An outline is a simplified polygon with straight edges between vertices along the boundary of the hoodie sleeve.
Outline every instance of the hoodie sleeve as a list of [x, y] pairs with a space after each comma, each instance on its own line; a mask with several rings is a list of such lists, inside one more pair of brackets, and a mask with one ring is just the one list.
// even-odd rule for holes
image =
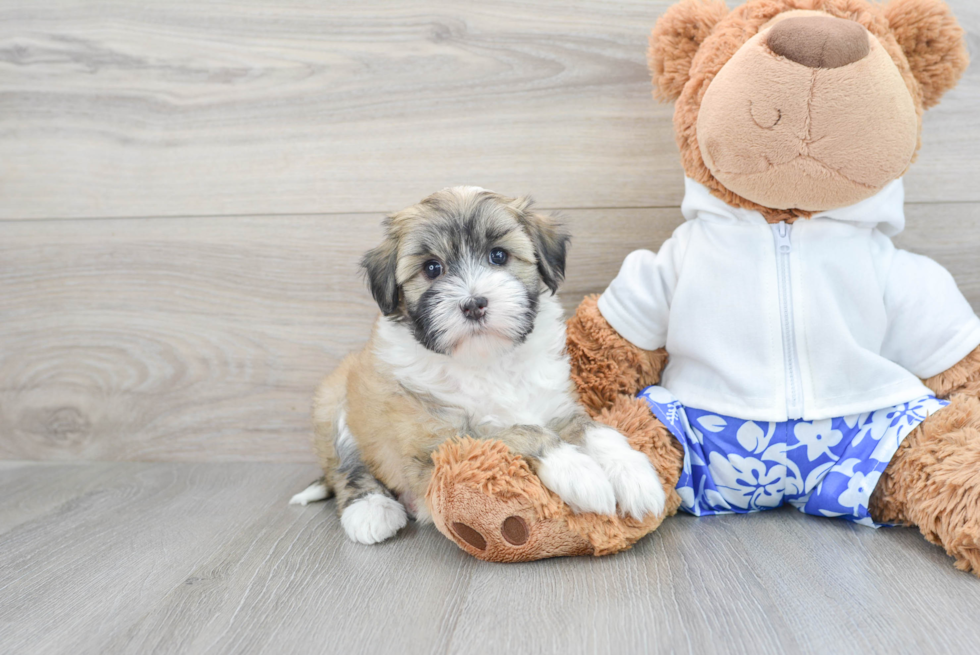
[[885, 306], [888, 319], [888, 325], [881, 354], [921, 378], [928, 378], [948, 370], [964, 358], [980, 344], [980, 320], [958, 288], [951, 274], [939, 264], [927, 257], [896, 249], [890, 248], [891, 263], [885, 279]]
[[603, 317], [621, 336], [634, 345], [645, 350], [655, 350], [666, 345], [670, 305], [677, 283], [683, 247], [683, 237], [676, 234], [667, 240], [656, 254], [648, 250], [636, 250], [626, 257], [618, 274], [598, 300], [598, 308]]

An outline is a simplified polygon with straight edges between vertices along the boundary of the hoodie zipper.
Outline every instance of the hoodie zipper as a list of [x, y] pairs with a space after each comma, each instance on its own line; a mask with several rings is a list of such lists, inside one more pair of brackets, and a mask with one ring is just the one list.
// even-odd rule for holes
[[804, 406], [803, 401], [802, 378], [796, 341], [796, 337], [791, 268], [792, 240], [792, 225], [784, 221], [772, 226], [775, 241], [778, 282], [778, 290], [784, 360], [784, 370], [786, 390], [786, 406], [788, 419], [798, 419], [803, 417]]

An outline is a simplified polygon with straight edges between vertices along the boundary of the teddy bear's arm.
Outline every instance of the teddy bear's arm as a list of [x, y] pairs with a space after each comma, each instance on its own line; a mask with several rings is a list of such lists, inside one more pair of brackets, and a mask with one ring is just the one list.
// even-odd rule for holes
[[620, 336], [603, 317], [597, 306], [598, 296], [593, 295], [585, 298], [577, 309], [575, 315], [568, 321], [567, 346], [571, 361], [572, 376], [584, 405], [593, 416], [612, 405], [617, 397], [624, 394], [633, 396], [647, 386], [657, 384], [668, 357], [665, 349], [650, 351], [639, 348]]
[[968, 393], [975, 396], [980, 397], [980, 347], [978, 347], [957, 364], [944, 372], [923, 381], [939, 398], [947, 398], [955, 393]]

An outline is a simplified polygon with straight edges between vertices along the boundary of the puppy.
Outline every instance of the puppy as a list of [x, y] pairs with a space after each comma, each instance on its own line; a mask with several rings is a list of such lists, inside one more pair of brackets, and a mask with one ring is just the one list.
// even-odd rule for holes
[[477, 187], [454, 187], [435, 193], [414, 206], [386, 218], [384, 243], [367, 253], [361, 261], [381, 313], [366, 348], [350, 356], [319, 386], [314, 399], [314, 445], [325, 475], [290, 501], [302, 505], [336, 495], [342, 526], [352, 540], [369, 545], [389, 538], [406, 524], [409, 512], [422, 522], [428, 519], [424, 498], [433, 468], [431, 454], [445, 441], [461, 435], [499, 439], [526, 459], [542, 481], [576, 512], [615, 513], [617, 501], [621, 512], [638, 518], [663, 511], [665, 495], [657, 473], [645, 456], [631, 448], [621, 433], [592, 421], [578, 403], [565, 350], [565, 324], [555, 292], [563, 278], [569, 236], [554, 219], [530, 211], [531, 200], [507, 198]]

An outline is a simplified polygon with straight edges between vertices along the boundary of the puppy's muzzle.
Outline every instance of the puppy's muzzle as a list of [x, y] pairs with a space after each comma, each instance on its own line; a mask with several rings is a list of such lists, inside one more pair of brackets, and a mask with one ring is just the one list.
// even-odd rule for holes
[[461, 309], [466, 318], [472, 320], [479, 320], [485, 315], [488, 302], [487, 298], [480, 296], [476, 296], [468, 299], [461, 304]]

